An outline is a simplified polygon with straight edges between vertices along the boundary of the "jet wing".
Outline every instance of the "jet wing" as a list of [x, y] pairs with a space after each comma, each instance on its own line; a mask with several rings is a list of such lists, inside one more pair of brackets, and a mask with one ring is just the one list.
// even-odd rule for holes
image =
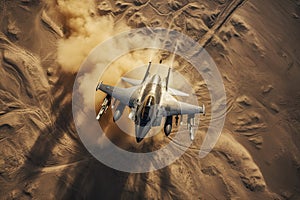
[[162, 104], [163, 110], [162, 114], [164, 117], [174, 115], [191, 115], [199, 113], [205, 114], [205, 109], [204, 105], [202, 106], [197, 106], [183, 102], [181, 102], [177, 100], [169, 94], [167, 92], [164, 96]]
[[134, 100], [134, 95], [138, 87], [136, 86], [128, 88], [123, 88], [115, 87], [108, 85], [102, 84], [102, 82], [97, 85], [96, 90], [100, 90], [104, 92], [114, 98], [120, 101], [121, 103], [130, 107], [131, 101], [133, 98]]
[[139, 85], [142, 83], [142, 80], [133, 79], [124, 77], [121, 78], [121, 79], [126, 82], [134, 86]]
[[186, 97], [190, 95], [188, 94], [183, 92], [169, 87], [168, 89], [168, 93], [170, 93], [172, 95], [177, 96], [181, 96]]

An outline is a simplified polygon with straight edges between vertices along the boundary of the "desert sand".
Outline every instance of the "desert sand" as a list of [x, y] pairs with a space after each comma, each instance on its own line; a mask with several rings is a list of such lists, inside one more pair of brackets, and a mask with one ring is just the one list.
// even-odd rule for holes
[[[296, 199], [300, 199], [300, 53], [300, 0], [215, 0], [211, 1], [173, 0], [135, 0], [71, 1], [63, 0], [53, 1], [22, 0], [18, 1], [0, 1], [1, 19], [0, 46], [1, 54], [0, 95], [0, 199]], [[77, 70], [91, 49], [105, 39], [122, 31], [145, 26], [175, 29], [191, 37], [207, 50], [216, 63], [222, 75], [227, 97], [227, 113], [225, 125], [221, 136], [212, 152], [202, 160], [197, 156], [198, 150], [209, 122], [210, 112], [202, 121], [193, 144], [187, 152], [170, 166], [153, 172], [137, 174], [124, 173], [107, 167], [91, 156], [80, 141], [74, 125], [72, 113], [72, 90]], [[172, 133], [169, 139], [162, 134], [145, 140], [138, 146], [133, 138], [118, 132], [112, 122], [109, 111], [106, 118], [99, 123], [103, 126], [108, 126], [118, 135], [111, 138], [116, 144], [133, 151], [152, 151], [171, 141]], [[199, 100], [207, 105], [209, 111], [211, 106], [207, 89], [201, 78], [192, 76], [191, 65], [178, 57], [176, 70], [194, 82], [194, 89], [199, 96]], [[113, 84], [118, 80], [107, 77]], [[118, 74], [126, 73], [126, 67]], [[158, 55], [163, 58], [170, 55]], [[128, 60], [128, 68], [132, 62]]]

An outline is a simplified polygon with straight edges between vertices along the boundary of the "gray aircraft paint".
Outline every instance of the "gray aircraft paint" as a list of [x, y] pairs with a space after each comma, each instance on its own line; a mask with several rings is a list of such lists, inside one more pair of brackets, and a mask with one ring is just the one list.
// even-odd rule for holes
[[[146, 27], [141, 29], [135, 29], [124, 32], [98, 45], [90, 54], [79, 70], [73, 88], [72, 105], [73, 117], [78, 134], [81, 140], [89, 152], [97, 159], [104, 164], [115, 169], [126, 172], [137, 173], [149, 172], [163, 168], [177, 160], [186, 150], [192, 144], [190, 140], [186, 140], [181, 134], [176, 134], [173, 139], [181, 142], [184, 148], [178, 148], [175, 143], [170, 142], [165, 146], [158, 150], [152, 152], [142, 153], [137, 153], [126, 151], [113, 144], [105, 135], [98, 122], [95, 118], [96, 113], [95, 108], [95, 90], [96, 84], [108, 65], [117, 58], [129, 52], [146, 48], [157, 49], [163, 49], [172, 52], [173, 48], [169, 46], [163, 46], [160, 39], [155, 45], [153, 42], [156, 37], [163, 38], [167, 40], [177, 42], [181, 44], [177, 54], [191, 63], [204, 79], [210, 93], [211, 105], [211, 120], [204, 140], [200, 148], [199, 155], [201, 159], [209, 153], [216, 143], [222, 131], [226, 114], [226, 95], [225, 90], [221, 76], [213, 60], [205, 50], [196, 42], [187, 36], [173, 30], [158, 28], [154, 30]], [[86, 80], [94, 80], [95, 86], [91, 86], [91, 90], [85, 90], [81, 85]], [[108, 49], [113, 49], [111, 54], [102, 55], [101, 52]], [[209, 73], [205, 73], [208, 66], [209, 68]]]

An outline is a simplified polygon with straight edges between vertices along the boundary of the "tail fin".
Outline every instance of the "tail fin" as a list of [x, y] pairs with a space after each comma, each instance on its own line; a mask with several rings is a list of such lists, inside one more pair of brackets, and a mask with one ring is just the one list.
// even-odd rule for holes
[[152, 62], [150, 61], [148, 65], [147, 70], [143, 79], [142, 83], [144, 83], [146, 79], [149, 75], [151, 73], [149, 73]]
[[168, 86], [169, 82], [170, 74], [172, 68], [170, 67], [169, 66], [168, 73], [166, 79], [166, 89], [168, 92]]

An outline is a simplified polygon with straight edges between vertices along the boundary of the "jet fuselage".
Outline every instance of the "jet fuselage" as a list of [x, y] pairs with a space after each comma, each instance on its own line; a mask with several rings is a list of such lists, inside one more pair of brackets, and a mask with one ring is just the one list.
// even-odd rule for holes
[[156, 118], [159, 105], [162, 98], [161, 99], [162, 93], [162, 83], [161, 79], [159, 75], [154, 75], [150, 80], [150, 81], [146, 83], [142, 86], [140, 95], [140, 99], [138, 99], [138, 104], [136, 113], [135, 117], [135, 121], [136, 139], [138, 142], [141, 141], [150, 130], [152, 126], [152, 125]]
[[[164, 129], [165, 135], [167, 136], [171, 133], [173, 116], [175, 116], [175, 124], [178, 124], [179, 114], [181, 118], [182, 123], [182, 115], [187, 115], [187, 128], [189, 131], [191, 140], [194, 140], [195, 114], [200, 113], [205, 114], [205, 106], [198, 106], [179, 101], [174, 96], [189, 96], [189, 94], [183, 92], [170, 87], [169, 86], [169, 81], [172, 67], [169, 67], [167, 76], [162, 80], [158, 74], [150, 76], [150, 72], [151, 62], [149, 62], [144, 78], [140, 80], [122, 77], [122, 80], [134, 86], [127, 88], [120, 88], [100, 83], [96, 86], [96, 90], [100, 90], [106, 93], [108, 102], [114, 97], [115, 100], [112, 106], [113, 108], [117, 99], [119, 103], [113, 115], [113, 121], [115, 122], [120, 119], [125, 108], [127, 105], [131, 110], [128, 116], [135, 124], [136, 141], [139, 142], [144, 138], [151, 128], [161, 126], [162, 118], [165, 118]], [[95, 118], [100, 119], [103, 112], [100, 108], [99, 115]], [[105, 111], [107, 109], [108, 103], [106, 103], [102, 106]]]

